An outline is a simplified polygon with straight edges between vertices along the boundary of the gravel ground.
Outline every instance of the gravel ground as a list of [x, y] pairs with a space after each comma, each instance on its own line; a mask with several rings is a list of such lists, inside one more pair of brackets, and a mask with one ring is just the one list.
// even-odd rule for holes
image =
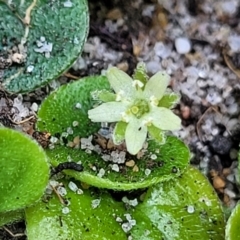
[[[60, 85], [83, 76], [104, 73], [109, 66], [117, 66], [131, 75], [138, 61], [145, 62], [150, 75], [160, 70], [166, 71], [171, 77], [171, 87], [182, 96], [180, 104], [176, 107], [175, 111], [182, 119], [182, 130], [173, 133], [179, 137], [190, 147], [192, 154], [191, 163], [202, 171], [212, 183], [224, 205], [229, 208], [233, 208], [240, 197], [236, 182], [237, 168], [237, 157], [240, 138], [239, 104], [240, 100], [240, 85], [239, 81], [240, 73], [238, 69], [240, 65], [240, 4], [238, 0], [219, 1], [205, 0], [200, 2], [193, 0], [180, 0], [176, 1], [162, 0], [157, 1], [137, 0], [124, 3], [119, 0], [105, 1], [96, 1], [90, 0], [91, 23], [89, 37], [85, 45], [83, 53], [68, 72], [48, 86], [26, 95], [10, 96], [0, 90], [0, 121], [3, 125], [22, 130], [35, 137], [41, 142], [42, 136], [34, 130], [35, 115], [41, 102], [48, 93]], [[0, 239], [25, 239], [8, 237], [5, 231], [0, 230]]]

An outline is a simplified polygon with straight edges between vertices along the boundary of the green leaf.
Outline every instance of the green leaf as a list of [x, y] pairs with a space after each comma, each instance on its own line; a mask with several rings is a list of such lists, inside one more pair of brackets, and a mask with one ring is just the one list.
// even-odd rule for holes
[[98, 97], [100, 101], [107, 102], [115, 101], [116, 97], [116, 94], [113, 93], [106, 90], [104, 90], [100, 92]]
[[125, 138], [125, 133], [127, 125], [127, 123], [125, 122], [120, 121], [119, 123], [118, 121], [114, 129], [113, 136], [113, 140], [115, 144], [120, 144]]
[[[126, 234], [124, 233], [119, 224], [115, 219], [118, 217], [122, 217], [126, 210], [124, 209], [123, 204], [115, 201], [106, 193], [100, 192], [95, 189], [83, 190], [84, 193], [79, 195], [68, 188], [69, 181], [65, 181], [63, 182], [68, 194], [64, 197], [71, 203], [66, 207], [70, 210], [68, 214], [63, 214], [63, 208], [67, 206], [62, 205], [58, 199], [55, 194], [47, 203], [41, 202], [32, 207], [26, 209], [27, 235], [29, 240], [51, 240], [55, 239], [60, 240], [72, 239], [76, 240], [81, 239], [94, 239], [98, 240], [107, 239], [113, 239], [126, 240], [127, 238]], [[93, 200], [94, 201], [98, 199], [100, 199], [100, 204], [94, 208]]]
[[49, 178], [49, 167], [47, 162], [47, 158], [42, 148], [33, 140], [21, 133], [10, 129], [0, 128], [0, 150], [1, 154], [0, 163], [0, 203], [0, 213], [20, 209], [32, 204], [40, 199], [43, 194]]
[[171, 108], [175, 107], [175, 106], [179, 101], [180, 99], [180, 95], [172, 92], [170, 93], [166, 93], [160, 100], [158, 104], [159, 107], [163, 107], [171, 109]]
[[0, 227], [6, 224], [15, 222], [20, 221], [24, 219], [24, 211], [22, 210], [16, 210], [18, 211], [13, 211], [2, 213], [0, 213]]
[[[60, 88], [53, 92], [46, 98], [42, 104], [38, 113], [38, 117], [37, 128], [41, 131], [46, 131], [51, 133], [52, 135], [57, 134], [61, 135], [64, 132], [66, 132], [69, 127], [74, 132], [69, 136], [71, 140], [75, 136], [85, 137], [97, 131], [100, 127], [100, 123], [92, 123], [88, 117], [88, 110], [93, 108], [94, 102], [91, 96], [91, 92], [110, 88], [109, 84], [106, 78], [107, 77], [97, 76], [94, 77], [87, 77], [69, 84], [61, 86]], [[74, 123], [78, 123], [75, 127]]]
[[160, 143], [158, 144], [164, 144], [166, 140], [165, 132], [158, 128], [153, 125], [149, 126], [148, 127], [148, 131], [151, 137], [157, 141]]
[[160, 239], [171, 240], [208, 239], [224, 240], [224, 228], [225, 224], [224, 220], [224, 216], [220, 202], [214, 190], [206, 178], [196, 169], [189, 167], [181, 176], [170, 181], [162, 183], [159, 183], [149, 189], [142, 204], [137, 206], [133, 215], [137, 222], [137, 225], [132, 229], [131, 234], [133, 239], [146, 240], [150, 240]]
[[[35, 2], [34, 0], [16, 1], [13, 3], [6, 0], [1, 0], [0, 3], [0, 52], [1, 60], [5, 61], [12, 58], [12, 54], [16, 52], [25, 57], [24, 61], [20, 64], [14, 63], [8, 67], [5, 63], [4, 71], [2, 87], [9, 92], [27, 92], [43, 85], [56, 78], [69, 68], [77, 58], [81, 52], [88, 33], [89, 18], [86, 0], [73, 0], [69, 1], [63, 0], [55, 0], [54, 2], [41, 0], [37, 1], [30, 14], [31, 19], [29, 25], [25, 24], [20, 20], [25, 18], [25, 13], [31, 4]], [[47, 58], [45, 52], [41, 53], [42, 47], [39, 45], [48, 46], [45, 44], [52, 44], [52, 50]], [[18, 47], [22, 40], [24, 40], [22, 47]], [[33, 67], [32, 71], [28, 70]], [[68, 6], [64, 5], [71, 4]]]
[[[189, 168], [181, 176], [173, 180], [152, 186], [148, 191], [142, 203], [139, 203], [135, 208], [126, 210], [121, 203], [115, 201], [107, 194], [101, 191], [91, 188], [88, 190], [83, 190], [84, 194], [80, 195], [73, 192], [67, 187], [69, 180], [64, 180], [63, 184], [67, 191], [67, 195], [64, 198], [69, 200], [69, 213], [65, 215], [62, 211], [65, 206], [61, 205], [58, 199], [54, 194], [47, 203], [41, 202], [34, 206], [26, 209], [27, 233], [29, 240], [46, 240], [57, 239], [61, 240], [70, 239], [113, 239], [126, 240], [130, 235], [132, 239], [147, 240], [157, 240], [162, 239], [169, 240], [210, 239], [215, 239], [219, 240], [224, 239], [224, 217], [221, 206], [216, 194], [205, 177], [197, 170], [193, 168]], [[122, 223], [126, 222], [126, 213], [136, 222], [128, 232], [124, 233], [122, 229]], [[101, 199], [99, 205], [93, 209], [93, 200]], [[117, 218], [123, 219], [123, 222], [116, 223]], [[79, 188], [81, 185], [75, 182]]]
[[228, 240], [237, 240], [239, 239], [239, 235], [240, 217], [240, 204], [238, 203], [232, 213], [229, 219], [228, 220], [226, 227], [226, 234], [225, 239]]
[[[59, 163], [68, 161], [69, 158], [76, 162], [81, 161], [84, 168], [84, 172], [78, 172], [70, 170], [66, 170], [65, 173], [79, 180], [87, 183], [93, 186], [104, 188], [119, 190], [129, 190], [147, 187], [162, 181], [166, 181], [180, 175], [183, 170], [185, 169], [189, 162], [190, 154], [188, 148], [181, 141], [174, 137], [169, 136], [166, 140], [166, 144], [161, 145], [152, 140], [147, 144], [149, 144], [147, 153], [145, 153], [144, 157], [139, 160], [136, 156], [131, 156], [126, 160], [128, 161], [133, 159], [138, 167], [139, 171], [133, 171], [133, 168], [125, 166], [125, 164], [121, 164], [119, 172], [112, 170], [111, 163], [103, 160], [100, 155], [99, 155], [93, 151], [91, 154], [87, 153], [82, 150], [69, 148], [62, 146], [55, 146], [55, 148], [51, 150], [47, 150], [47, 154], [49, 157], [50, 161], [53, 166], [57, 166]], [[105, 173], [101, 178], [98, 174], [101, 169], [105, 169]], [[151, 174], [146, 174], [146, 171]], [[92, 167], [95, 166], [97, 170]]]
[[144, 63], [142, 62], [138, 63], [138, 64], [134, 72], [133, 76], [133, 80], [137, 80], [141, 81], [144, 85], [146, 84], [149, 78], [146, 72], [146, 67]]

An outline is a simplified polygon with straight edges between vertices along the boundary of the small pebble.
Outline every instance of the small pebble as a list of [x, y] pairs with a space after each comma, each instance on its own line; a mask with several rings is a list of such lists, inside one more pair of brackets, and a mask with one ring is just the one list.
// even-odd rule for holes
[[74, 182], [70, 181], [68, 185], [69, 189], [73, 191], [74, 192], [76, 192], [78, 189], [78, 187]]
[[97, 208], [100, 204], [101, 200], [102, 199], [95, 199], [94, 201], [93, 199], [91, 205], [93, 209]]
[[231, 198], [236, 198], [236, 193], [226, 188], [225, 190], [224, 188], [224, 193], [226, 194]]
[[58, 142], [58, 138], [57, 138], [53, 136], [51, 136], [50, 141], [52, 143], [57, 143]]
[[34, 66], [33, 65], [29, 65], [27, 68], [27, 72], [30, 73], [34, 70]]
[[77, 121], [73, 121], [72, 126], [75, 127], [79, 125], [79, 122]]
[[30, 107], [32, 111], [37, 112], [38, 110], [38, 104], [34, 102], [31, 106], [32, 107]]
[[228, 15], [233, 16], [236, 11], [238, 7], [238, 1], [219, 1], [219, 7], [221, 7], [221, 10], [226, 14], [230, 14]]
[[107, 141], [107, 149], [111, 149], [115, 148], [115, 144], [114, 144], [112, 139], [109, 139], [108, 143]]
[[81, 109], [82, 107], [83, 106], [79, 103], [76, 103], [75, 107], [78, 109]]
[[67, 133], [70, 135], [74, 134], [73, 133], [73, 131], [71, 127], [68, 127], [67, 129]]
[[121, 225], [123, 230], [126, 234], [128, 232], [132, 229], [132, 225], [128, 222], [125, 222], [127, 223], [124, 223]]
[[78, 136], [74, 137], [73, 142], [75, 145], [81, 144], [80, 143], [80, 138], [81, 137]]
[[101, 178], [104, 176], [105, 172], [106, 171], [102, 168], [101, 168], [98, 173], [97, 176]]
[[229, 196], [226, 194], [224, 194], [223, 199], [224, 204], [227, 206], [229, 206], [230, 202], [231, 201]]
[[229, 168], [224, 168], [222, 172], [224, 176], [228, 176], [231, 172], [231, 169]]
[[117, 64], [117, 68], [125, 72], [127, 72], [129, 68], [129, 66], [127, 62], [122, 62]]
[[97, 170], [96, 166], [92, 166], [91, 168], [94, 172], [95, 171]]
[[181, 107], [181, 112], [183, 119], [189, 119], [191, 111], [190, 107], [186, 106], [182, 106], [184, 107]]
[[138, 201], [136, 197], [135, 199], [131, 200], [129, 200], [129, 205], [133, 206], [134, 207], [138, 205]]
[[73, 3], [69, 0], [68, 0], [63, 3], [64, 7], [68, 7], [69, 8], [73, 6]]
[[145, 169], [145, 175], [148, 176], [150, 175], [151, 171], [150, 169]]
[[139, 168], [136, 164], [133, 168], [133, 172], [138, 172], [139, 170]]
[[176, 51], [180, 54], [185, 54], [190, 52], [191, 48], [191, 44], [188, 38], [180, 37], [176, 39], [175, 42]]
[[187, 212], [190, 213], [194, 213], [195, 209], [194, 206], [190, 205], [187, 207]]
[[41, 36], [40, 39], [41, 42], [45, 42], [46, 40], [44, 36]]
[[124, 164], [128, 167], [133, 167], [135, 165], [135, 161], [133, 160], [129, 160], [131, 161], [128, 161]]
[[59, 186], [57, 189], [57, 193], [58, 191], [59, 195], [64, 196], [68, 193], [67, 192], [66, 188]]
[[210, 145], [213, 151], [216, 153], [223, 155], [228, 154], [232, 146], [232, 143], [230, 139], [226, 137], [219, 135], [218, 135], [213, 138], [213, 141], [210, 142]]
[[67, 207], [64, 207], [62, 210], [63, 215], [64, 214], [68, 214], [70, 211], [71, 210]]
[[108, 15], [106, 15], [108, 19], [115, 20], [119, 19], [123, 17], [123, 15], [120, 9], [119, 8], [115, 8], [111, 10], [106, 14]]
[[54, 180], [50, 180], [50, 184], [52, 187], [56, 187], [59, 186], [59, 182]]
[[83, 190], [79, 188], [76, 192], [76, 193], [80, 195], [83, 194]]
[[216, 175], [213, 179], [213, 187], [216, 189], [220, 189], [225, 187], [226, 183], [221, 177], [217, 176]]
[[113, 164], [111, 168], [113, 171], [118, 172], [119, 172], [119, 168], [118, 164]]
[[230, 47], [233, 52], [236, 52], [240, 51], [240, 36], [236, 35], [234, 36], [229, 36], [228, 41], [228, 43]]
[[157, 155], [155, 154], [151, 154], [150, 157], [152, 160], [156, 160], [157, 159]]
[[116, 219], [117, 222], [123, 222], [122, 218], [118, 217]]
[[227, 180], [233, 183], [235, 182], [235, 178], [234, 174], [229, 174], [226, 178]]

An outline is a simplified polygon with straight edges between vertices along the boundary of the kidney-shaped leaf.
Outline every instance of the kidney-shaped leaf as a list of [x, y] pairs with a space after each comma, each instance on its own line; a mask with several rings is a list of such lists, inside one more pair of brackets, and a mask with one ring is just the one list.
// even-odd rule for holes
[[188, 168], [181, 176], [173, 180], [155, 185], [148, 190], [143, 203], [138, 205], [133, 216], [136, 220], [138, 224], [132, 229], [131, 234], [133, 239], [146, 240], [150, 240], [160, 239], [171, 240], [208, 239], [213, 239], [224, 240], [224, 215], [220, 203], [214, 190], [206, 178], [197, 170], [193, 168]]
[[228, 220], [226, 228], [226, 240], [238, 240], [240, 237], [239, 229], [240, 223], [240, 205], [239, 202], [233, 211], [229, 219]]
[[86, 0], [57, 0], [53, 1], [35, 0], [27, 0], [23, 1], [18, 0], [14, 1], [0, 1], [0, 70], [3, 70], [3, 75], [0, 79], [2, 83], [3, 88], [10, 92], [25, 92], [30, 91], [54, 79], [64, 72], [68, 68], [69, 68], [79, 55], [83, 47], [88, 31], [88, 26], [89, 22], [88, 15], [88, 9]]
[[0, 128], [0, 199], [0, 213], [2, 212], [11, 211], [23, 208], [36, 202], [42, 196], [48, 181], [49, 175], [49, 167], [47, 162], [47, 158], [42, 148], [34, 141], [20, 132], [5, 128]]
[[63, 180], [63, 186], [66, 190], [65, 200], [69, 200], [68, 205], [61, 205], [59, 200], [54, 194], [48, 202], [40, 202], [36, 205], [26, 209], [27, 233], [29, 240], [46, 240], [57, 239], [61, 240], [70, 239], [94, 239], [99, 240], [103, 239], [110, 240], [115, 238], [121, 240], [133, 239], [148, 240], [155, 240], [164, 239], [168, 240], [211, 239], [224, 240], [224, 216], [220, 204], [214, 191], [207, 180], [196, 170], [190, 167], [182, 176], [168, 182], [161, 183], [154, 186], [149, 189], [143, 202], [138, 204], [134, 209], [125, 209], [122, 203], [116, 202], [107, 194], [96, 189], [83, 190], [83, 194], [77, 194], [81, 185], [75, 182], [76, 186], [74, 192], [68, 187], [72, 181]]
[[91, 92], [104, 89], [109, 89], [110, 87], [106, 77], [87, 77], [75, 82], [62, 86], [58, 89], [50, 94], [45, 100], [42, 104], [38, 113], [38, 118], [37, 126], [40, 131], [46, 131], [52, 134], [58, 134], [59, 136], [70, 131], [69, 137], [72, 138], [79, 135], [83, 137], [95, 132], [99, 129], [100, 125], [96, 123], [92, 123], [88, 117], [88, 110], [92, 108], [94, 103], [93, 98], [92, 100]]
[[67, 193], [63, 198], [68, 199], [69, 203], [67, 206], [62, 205], [56, 195], [53, 195], [51, 199], [47, 202], [38, 202], [36, 205], [26, 209], [27, 235], [29, 240], [51, 240], [55, 239], [60, 240], [72, 239], [76, 240], [85, 239], [93, 239], [97, 240], [108, 239], [112, 239], [127, 240], [126, 234], [124, 232], [117, 221], [116, 222], [117, 217], [122, 217], [125, 211], [123, 204], [115, 201], [107, 194], [95, 190], [97, 189], [83, 190], [83, 194], [77, 194], [68, 188], [69, 183], [79, 185], [78, 183], [64, 180], [64, 187]]
[[[55, 148], [47, 151], [51, 164], [56, 167], [60, 163], [68, 161], [70, 159], [77, 162], [81, 161], [84, 168], [84, 172], [78, 172], [70, 170], [66, 170], [65, 173], [77, 179], [97, 187], [118, 190], [129, 190], [147, 187], [159, 182], [168, 180], [179, 176], [188, 164], [190, 154], [188, 149], [183, 142], [176, 138], [169, 136], [166, 141], [166, 144], [161, 145], [154, 141], [149, 141], [148, 151], [141, 160], [134, 156], [132, 156], [127, 160], [134, 159], [137, 167], [139, 171], [134, 171], [134, 168], [128, 167], [124, 164], [118, 164], [119, 171], [116, 171], [112, 168], [113, 164], [112, 162], [104, 161], [101, 156], [93, 151], [89, 154], [82, 150], [69, 148], [62, 146], [55, 146]], [[150, 159], [152, 155], [155, 159]], [[104, 170], [104, 174], [100, 173]]]

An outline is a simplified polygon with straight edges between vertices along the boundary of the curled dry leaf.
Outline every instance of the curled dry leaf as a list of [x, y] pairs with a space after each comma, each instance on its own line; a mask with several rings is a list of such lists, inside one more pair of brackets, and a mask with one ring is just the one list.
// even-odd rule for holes
[[223, 56], [226, 63], [230, 70], [231, 69], [240, 79], [240, 69], [236, 66], [235, 65], [233, 62], [233, 61], [227, 54], [225, 50], [223, 52]]

